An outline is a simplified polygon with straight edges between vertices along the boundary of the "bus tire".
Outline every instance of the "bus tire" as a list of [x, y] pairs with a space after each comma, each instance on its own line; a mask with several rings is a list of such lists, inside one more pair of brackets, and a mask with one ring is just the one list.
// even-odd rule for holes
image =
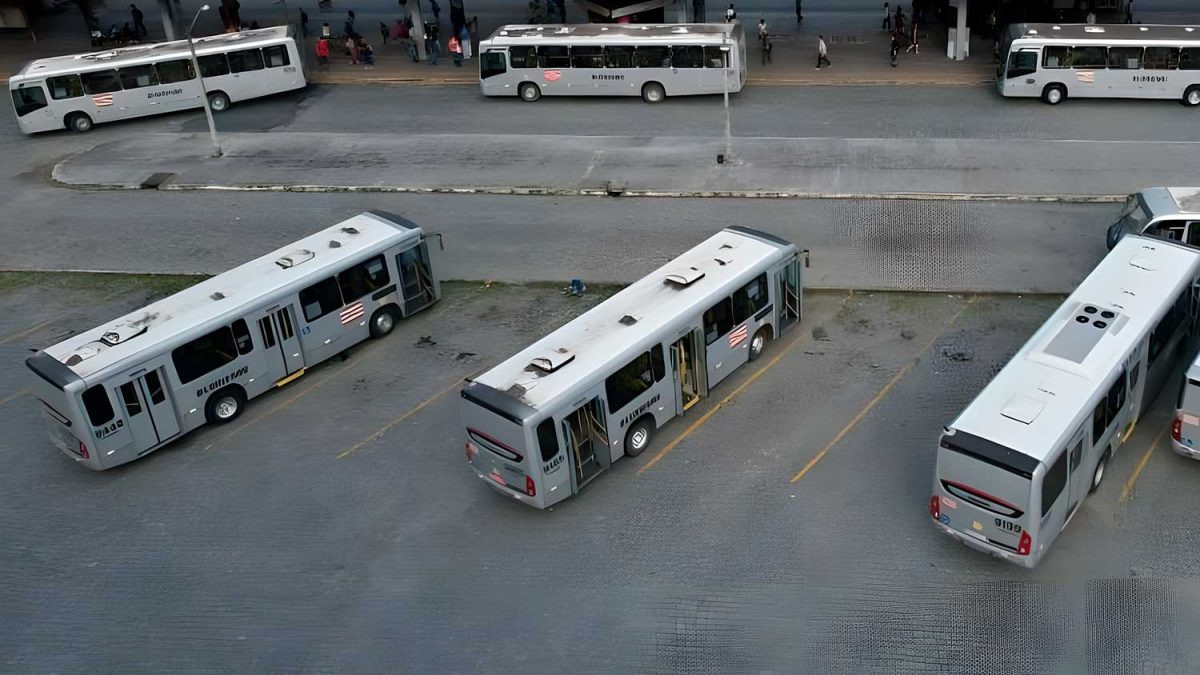
[[766, 343], [772, 339], [772, 331], [770, 326], [764, 326], [756, 332], [750, 342], [748, 360], [753, 361], [760, 357], [765, 349]]
[[644, 85], [642, 89], [642, 97], [645, 102], [653, 104], [661, 102], [666, 98], [665, 89], [660, 83], [654, 82], [649, 82]]
[[624, 446], [626, 455], [630, 457], [636, 457], [642, 453], [648, 446], [651, 440], [653, 434], [654, 426], [653, 418], [649, 415], [645, 415], [637, 420], [629, 429], [625, 437]]
[[223, 424], [231, 422], [241, 415], [246, 403], [246, 396], [244, 391], [240, 386], [234, 385], [219, 390], [210, 396], [205, 406], [205, 414], [207, 422], [211, 424]]
[[214, 113], [224, 112], [230, 107], [231, 103], [228, 95], [221, 91], [213, 91], [208, 94], [208, 101], [210, 109]]
[[1200, 86], [1194, 85], [1189, 87], [1185, 92], [1182, 101], [1186, 106], [1193, 107], [1200, 106]]
[[536, 102], [541, 96], [540, 88], [535, 83], [526, 82], [519, 85], [518, 92], [521, 99], [526, 102]]
[[1044, 87], [1041, 98], [1044, 102], [1050, 105], [1057, 105], [1067, 98], [1067, 93], [1065, 87], [1060, 84], [1051, 84]]
[[84, 133], [92, 129], [94, 122], [87, 114], [80, 112], [76, 112], [66, 115], [64, 122], [66, 127], [71, 130], [80, 133]]
[[1106, 450], [1098, 462], [1094, 470], [1089, 490], [1089, 494], [1094, 493], [1100, 485], [1106, 472], [1106, 468], [1111, 454], [1111, 450]]
[[389, 305], [378, 309], [373, 313], [369, 323], [370, 336], [377, 339], [384, 337], [391, 333], [395, 326], [397, 319], [397, 313], [393, 306]]

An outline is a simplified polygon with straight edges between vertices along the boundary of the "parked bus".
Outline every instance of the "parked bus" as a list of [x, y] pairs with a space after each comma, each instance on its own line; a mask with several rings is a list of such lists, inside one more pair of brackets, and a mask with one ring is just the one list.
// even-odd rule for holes
[[[8, 81], [20, 129], [27, 134], [68, 128], [81, 133], [90, 130], [94, 124], [201, 107], [205, 89], [213, 112], [223, 112], [233, 103], [305, 87], [306, 83], [300, 54], [283, 26], [194, 38], [196, 61], [192, 60], [186, 40], [145, 44], [96, 52], [40, 59], [27, 64]], [[203, 91], [196, 73], [196, 62], [203, 78]]]
[[1174, 240], [1194, 246], [1200, 246], [1200, 188], [1190, 187], [1157, 187], [1146, 189], [1129, 196], [1125, 202], [1117, 222], [1110, 226], [1107, 233], [1107, 248], [1112, 249], [1120, 238], [1127, 234], [1142, 234]]
[[468, 381], [461, 392], [467, 459], [476, 474], [495, 489], [541, 509], [574, 495], [621, 456], [637, 456], [647, 448], [653, 433], [672, 417], [683, 414], [740, 365], [761, 355], [767, 342], [801, 320], [801, 285], [800, 259], [793, 243], [753, 229], [735, 226], [722, 231], [482, 375]]
[[1200, 354], [1198, 352], [1186, 370], [1178, 392], [1175, 417], [1172, 427], [1171, 442], [1173, 450], [1177, 453], [1193, 459], [1200, 459]]
[[362, 214], [39, 352], [25, 361], [34, 375], [31, 390], [43, 405], [53, 443], [82, 465], [98, 471], [132, 461], [207, 423], [228, 423], [239, 416], [247, 400], [299, 378], [311, 367], [367, 338], [387, 335], [398, 320], [431, 305], [441, 294], [426, 236], [412, 221], [374, 210]]
[[1128, 438], [1139, 417], [1178, 366], [1177, 353], [1196, 327], [1196, 285], [1200, 278], [1200, 250], [1164, 240], [1131, 235], [1123, 239], [947, 428], [940, 438], [929, 512], [937, 528], [968, 546], [1025, 567], [1034, 567], [1077, 511], [1085, 496], [1099, 487], [1112, 456]]
[[723, 93], [740, 91], [746, 80], [745, 46], [740, 22], [712, 24], [662, 24], [506, 25], [479, 44], [481, 91], [486, 96], [519, 96], [526, 101], [537, 101], [542, 95], [641, 96], [648, 103], [658, 103], [668, 96]]
[[1004, 96], [1041, 97], [1044, 102], [1054, 105], [1069, 97], [1111, 97], [1179, 100], [1190, 107], [1200, 105], [1200, 26], [1122, 24], [1112, 25], [1066, 24], [1022, 24], [1011, 24], [1005, 37], [1004, 58], [998, 68], [997, 89]]

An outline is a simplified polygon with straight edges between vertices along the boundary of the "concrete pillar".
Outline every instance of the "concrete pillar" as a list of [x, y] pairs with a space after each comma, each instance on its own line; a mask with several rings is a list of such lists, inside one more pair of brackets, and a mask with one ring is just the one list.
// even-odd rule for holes
[[949, 0], [949, 6], [956, 9], [956, 19], [954, 27], [948, 29], [947, 57], [962, 61], [969, 55], [969, 29], [966, 24], [969, 0]]
[[425, 34], [423, 22], [421, 17], [420, 0], [410, 0], [410, 15], [413, 25], [409, 35], [414, 41], [417, 49], [418, 57], [421, 61], [425, 61], [427, 57], [427, 52], [425, 44]]
[[177, 11], [177, 3], [174, 3], [169, 0], [157, 0], [166, 41], [180, 39], [182, 36], [177, 32], [176, 27], [178, 22]]

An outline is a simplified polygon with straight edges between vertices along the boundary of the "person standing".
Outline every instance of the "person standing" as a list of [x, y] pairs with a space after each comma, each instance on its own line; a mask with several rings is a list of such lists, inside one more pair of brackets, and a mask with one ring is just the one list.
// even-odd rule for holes
[[898, 62], [899, 44], [897, 40], [898, 31], [892, 34], [890, 48], [891, 67], [896, 68]]
[[823, 64], [831, 68], [831, 63], [827, 56], [827, 47], [822, 34], [818, 38], [818, 43], [817, 47], [818, 55], [816, 69], [819, 70]]
[[1134, 23], [1133, 20], [1133, 0], [1127, 0], [1125, 11], [1125, 23], [1130, 24]]
[[730, 23], [736, 20], [737, 16], [733, 3], [729, 3], [729, 7], [726, 11], [725, 15], [725, 19], [726, 23]]
[[802, 7], [802, 0], [795, 0], [795, 8], [797, 20], [797, 24], [802, 24], [803, 20]]
[[346, 49], [350, 56], [350, 65], [358, 65], [359, 61], [359, 48], [357, 42], [352, 36], [348, 36], [346, 42]]
[[763, 66], [772, 63], [772, 53], [773, 45], [769, 35], [768, 35], [763, 38], [762, 52], [763, 56]]
[[324, 70], [328, 70], [330, 51], [329, 42], [324, 36], [317, 41], [315, 49], [319, 69]]
[[142, 11], [137, 8], [135, 4], [131, 4], [130, 6], [133, 23], [133, 34], [134, 38], [148, 35], [148, 31], [144, 23], [144, 15]]
[[919, 56], [918, 27], [915, 17], [912, 22], [911, 31], [911, 41], [905, 51], [906, 53], [912, 51]]
[[895, 32], [903, 36], [904, 32], [905, 17], [902, 7], [898, 5], [896, 9], [895, 22], [894, 24], [895, 28]]
[[760, 18], [758, 26], [758, 38], [761, 46], [765, 49], [765, 45], [767, 37], [767, 26], [765, 18]]
[[886, 32], [891, 32], [891, 26], [892, 16], [890, 7], [888, 2], [885, 2], [883, 6], [884, 12], [884, 16], [881, 29]]
[[383, 45], [387, 44], [389, 34], [389, 30], [387, 24], [383, 22], [379, 22], [379, 31], [381, 35], [381, 40]]

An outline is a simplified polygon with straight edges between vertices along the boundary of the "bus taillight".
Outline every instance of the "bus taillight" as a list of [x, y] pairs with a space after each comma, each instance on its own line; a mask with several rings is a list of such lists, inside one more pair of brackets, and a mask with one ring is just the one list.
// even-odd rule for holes
[[479, 449], [470, 442], [469, 441], [465, 443], [465, 453], [468, 463], [472, 462], [473, 458], [479, 454]]
[[1172, 436], [1173, 440], [1177, 442], [1181, 442], [1181, 431], [1182, 419], [1177, 418], [1173, 421], [1172, 430]]
[[526, 476], [526, 494], [530, 497], [536, 496], [536, 487], [534, 481], [531, 476]]
[[1032, 539], [1028, 531], [1022, 531], [1017, 549], [1017, 553], [1020, 555], [1027, 555], [1031, 552], [1032, 544]]
[[929, 514], [932, 518], [937, 519], [940, 517], [940, 497], [934, 494], [929, 501]]
[[87, 447], [81, 440], [78, 445], [79, 449], [78, 451], [81, 457], [85, 459], [89, 459], [89, 453]]

